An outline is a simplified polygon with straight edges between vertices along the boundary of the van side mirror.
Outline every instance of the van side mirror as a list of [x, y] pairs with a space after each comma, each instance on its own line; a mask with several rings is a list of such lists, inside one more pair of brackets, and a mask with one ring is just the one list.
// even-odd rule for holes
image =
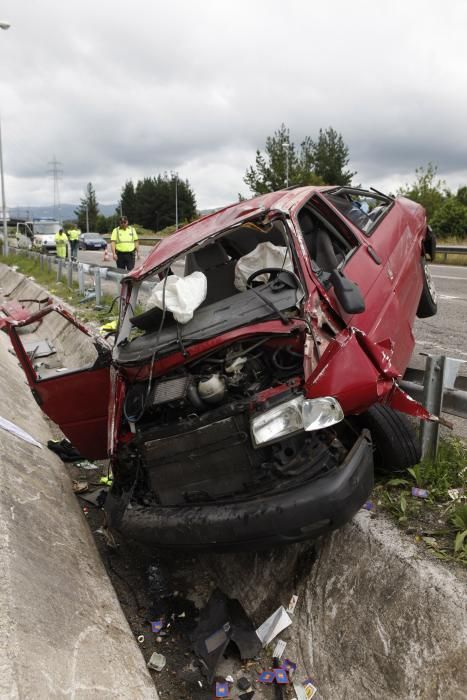
[[331, 272], [330, 279], [331, 283], [333, 286], [336, 297], [338, 301], [346, 313], [351, 314], [355, 314], [362, 313], [365, 309], [365, 303], [361, 293], [357, 285], [346, 277], [340, 270], [335, 269]]

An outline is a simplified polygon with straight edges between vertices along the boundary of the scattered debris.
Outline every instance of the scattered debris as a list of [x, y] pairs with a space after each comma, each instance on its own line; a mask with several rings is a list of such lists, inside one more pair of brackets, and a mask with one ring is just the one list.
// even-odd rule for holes
[[216, 682], [215, 691], [216, 697], [229, 697], [229, 686], [227, 682], [223, 683], [224, 682]]
[[298, 596], [294, 594], [291, 598], [288, 606], [286, 612], [290, 614], [293, 614], [295, 610], [298, 600]]
[[101, 325], [99, 329], [100, 333], [107, 333], [116, 331], [118, 324], [118, 319], [117, 319], [110, 321]]
[[152, 632], [156, 634], [160, 632], [163, 628], [165, 623], [163, 620], [158, 620], [156, 621], [151, 621], [150, 623]]
[[428, 498], [428, 494], [429, 495], [427, 490], [415, 487], [412, 487], [411, 492], [412, 496], [420, 498]]
[[365, 502], [362, 508], [368, 511], [372, 511], [376, 508], [375, 507], [373, 503], [374, 502], [369, 501]]
[[92, 492], [88, 493], [79, 493], [80, 498], [84, 500], [97, 508], [102, 508], [106, 500], [108, 488], [103, 489], [98, 489]]
[[290, 679], [297, 668], [297, 664], [293, 662], [288, 659], [285, 659], [281, 666], [281, 668], [287, 672], [289, 677]]
[[137, 638], [138, 643], [140, 644], [144, 643], [145, 639], [144, 635], [139, 635]]
[[233, 684], [234, 682], [234, 680], [232, 676], [231, 675], [227, 675], [225, 680], [229, 683]]
[[266, 684], [271, 684], [274, 682], [275, 678], [275, 671], [273, 670], [266, 670], [268, 671], [263, 671], [260, 675], [258, 679], [259, 682]]
[[255, 693], [254, 691], [250, 691], [239, 695], [239, 700], [250, 700], [254, 697]]
[[54, 452], [65, 462], [77, 462], [83, 458], [79, 451], [75, 448], [73, 446], [70, 441], [65, 438], [61, 440], [50, 440], [47, 442], [47, 446], [50, 450]]
[[210, 683], [213, 679], [216, 667], [231, 640], [238, 648], [241, 659], [250, 659], [255, 657], [261, 649], [261, 643], [255, 631], [252, 623], [238, 600], [229, 598], [217, 588], [212, 594], [207, 604], [200, 614], [199, 622], [194, 633], [194, 651], [200, 659]]
[[306, 700], [310, 700], [313, 698], [317, 691], [317, 689], [313, 683], [312, 679], [307, 679], [302, 684], [305, 691], [305, 696]]
[[0, 416], [0, 427], [23, 440], [28, 443], [38, 447], [42, 449], [42, 445], [36, 440], [28, 433], [15, 424], [4, 418]]
[[453, 500], [457, 500], [464, 496], [464, 489], [462, 488], [456, 488], [454, 489], [449, 489], [448, 492], [449, 497]]
[[82, 493], [87, 491], [89, 487], [87, 481], [81, 481], [73, 480], [72, 485], [73, 492], [77, 494]]
[[[158, 652], [154, 652], [151, 656], [147, 664], [148, 668], [155, 671], [160, 672], [162, 671], [166, 664], [166, 657]], [[144, 636], [143, 639], [144, 641]]]
[[286, 646], [287, 643], [283, 640], [278, 639], [277, 642], [273, 652], [273, 657], [278, 659], [282, 659], [281, 658], [285, 650]]
[[284, 606], [280, 606], [255, 632], [261, 641], [263, 647], [270, 643], [277, 635], [287, 627], [292, 624], [292, 620], [287, 613]]
[[81, 461], [77, 461], [75, 462], [75, 466], [87, 470], [95, 470], [99, 468], [98, 465], [97, 465], [92, 462], [88, 460], [82, 460], [81, 458]]
[[237, 680], [237, 685], [240, 690], [244, 690], [245, 691], [249, 689], [251, 685], [250, 681], [245, 677], [243, 676]]

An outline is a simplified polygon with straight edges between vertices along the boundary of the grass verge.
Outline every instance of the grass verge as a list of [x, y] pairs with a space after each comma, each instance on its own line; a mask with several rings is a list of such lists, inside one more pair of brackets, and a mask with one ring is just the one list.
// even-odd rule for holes
[[456, 562], [467, 567], [467, 448], [460, 439], [451, 438], [441, 441], [437, 458], [434, 462], [424, 461], [397, 477], [380, 479], [375, 488], [373, 496], [378, 506], [389, 513], [406, 532], [414, 537], [415, 541], [428, 548], [437, 558]]
[[[32, 279], [38, 284], [46, 289], [52, 294], [76, 309], [75, 316], [84, 323], [95, 323], [100, 325], [110, 320], [109, 313], [113, 300], [110, 295], [102, 295], [101, 301], [102, 309], [96, 309], [94, 299], [84, 301], [79, 291], [77, 282], [73, 282], [72, 287], [68, 286], [66, 280], [57, 281], [57, 275], [56, 270], [50, 271], [46, 269], [41, 269], [39, 263], [33, 259], [20, 255], [0, 256], [0, 262], [15, 268], [19, 272]], [[117, 318], [117, 310], [114, 306], [112, 318]]]

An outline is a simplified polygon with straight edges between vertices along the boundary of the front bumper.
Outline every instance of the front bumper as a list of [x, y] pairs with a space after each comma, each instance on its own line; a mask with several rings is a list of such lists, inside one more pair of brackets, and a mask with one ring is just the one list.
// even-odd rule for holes
[[[153, 506], [149, 507], [133, 506], [125, 512], [118, 525], [126, 535], [162, 548], [226, 550], [251, 548], [256, 549], [314, 538], [342, 526], [351, 519], [368, 497], [373, 486], [373, 449], [370, 435], [367, 430], [363, 430], [341, 465], [325, 476], [297, 486], [292, 489], [239, 502], [220, 502], [215, 504], [171, 507]], [[115, 525], [120, 507], [119, 501], [110, 493], [105, 506], [111, 525]]]

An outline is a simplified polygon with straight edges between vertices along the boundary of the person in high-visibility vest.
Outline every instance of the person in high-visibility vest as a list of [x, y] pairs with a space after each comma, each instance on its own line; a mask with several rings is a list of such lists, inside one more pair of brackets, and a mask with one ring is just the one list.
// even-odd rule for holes
[[139, 243], [138, 236], [134, 227], [128, 225], [128, 221], [127, 217], [121, 217], [119, 226], [113, 229], [111, 236], [111, 243], [113, 258], [117, 264], [117, 268], [129, 271], [133, 269], [135, 262], [135, 255], [139, 259]]
[[69, 229], [68, 234], [68, 239], [70, 243], [70, 256], [72, 261], [77, 261], [78, 257], [78, 242], [80, 231], [78, 228], [72, 227], [74, 228]]
[[67, 256], [67, 251], [68, 237], [64, 232], [62, 228], [60, 228], [58, 233], [55, 234], [56, 253], [57, 257], [65, 259]]

